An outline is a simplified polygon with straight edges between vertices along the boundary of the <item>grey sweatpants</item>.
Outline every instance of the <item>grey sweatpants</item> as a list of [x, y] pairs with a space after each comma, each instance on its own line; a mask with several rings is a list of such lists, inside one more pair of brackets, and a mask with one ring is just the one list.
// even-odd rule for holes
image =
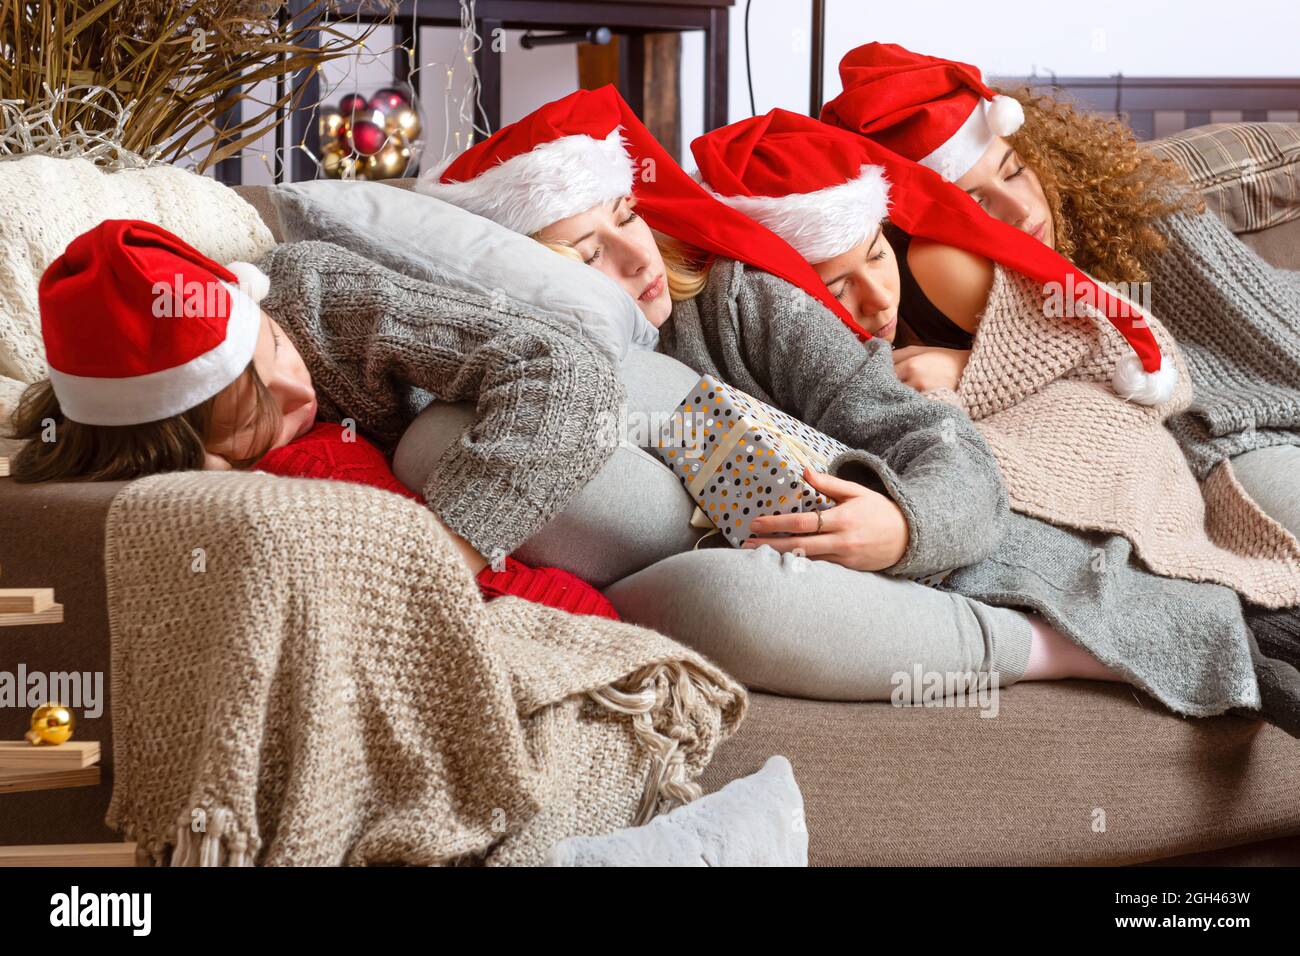
[[651, 627], [703, 653], [747, 686], [789, 696], [850, 701], [889, 700], [902, 675], [929, 674], [997, 674], [1001, 688], [1022, 679], [1028, 662], [1031, 633], [1028, 617], [1018, 611], [995, 607], [919, 584], [775, 551], [769, 547], [747, 550], [724, 547], [685, 552], [660, 561], [607, 587], [604, 592], [624, 620]]
[[[728, 547], [692, 549], [701, 533], [688, 524], [696, 505], [672, 471], [639, 447], [622, 447], [556, 518], [514, 554], [524, 563], [559, 566], [604, 589], [624, 620], [648, 626], [699, 650], [747, 685], [792, 696], [857, 701], [891, 699], [895, 674], [952, 675], [997, 673], [1000, 687], [1022, 678], [1029, 656], [1030, 628], [1026, 615], [884, 575], [855, 571], [827, 562], [784, 556], [770, 548], [739, 550]], [[409, 427], [396, 452], [393, 470], [408, 487], [419, 490], [444, 451], [474, 421], [474, 407], [434, 403]], [[671, 358], [654, 352], [633, 352], [622, 366], [630, 416], [670, 415], [697, 380], [696, 374]]]

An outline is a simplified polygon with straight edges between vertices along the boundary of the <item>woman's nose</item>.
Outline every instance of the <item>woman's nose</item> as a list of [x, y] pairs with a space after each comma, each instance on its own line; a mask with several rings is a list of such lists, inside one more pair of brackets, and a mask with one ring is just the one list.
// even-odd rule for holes
[[649, 266], [651, 259], [649, 252], [638, 243], [627, 238], [619, 237], [616, 242], [619, 260], [628, 275], [636, 275], [643, 271]]
[[859, 287], [861, 291], [859, 298], [859, 307], [864, 315], [873, 315], [891, 308], [895, 304], [890, 289], [875, 276], [870, 274], [859, 274]]
[[271, 390], [277, 397], [282, 412], [287, 413], [310, 403], [315, 397], [315, 390], [309, 380], [303, 380], [293, 377], [285, 376], [278, 379], [273, 385]]
[[1000, 198], [1001, 209], [996, 217], [1009, 224], [1019, 227], [1026, 225], [1031, 211], [1027, 203], [1015, 196], [1004, 194]]

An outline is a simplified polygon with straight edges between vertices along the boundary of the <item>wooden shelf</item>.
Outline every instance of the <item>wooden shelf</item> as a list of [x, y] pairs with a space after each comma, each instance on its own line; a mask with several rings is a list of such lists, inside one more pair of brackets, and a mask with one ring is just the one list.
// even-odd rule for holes
[[25, 740], [17, 741], [0, 741], [0, 771], [17, 770], [27, 771], [44, 770], [65, 770], [82, 769], [97, 764], [100, 759], [100, 746], [98, 741], [70, 741], [64, 744], [33, 746]]
[[33, 614], [46, 610], [55, 604], [53, 588], [0, 588], [0, 614]]
[[57, 624], [63, 622], [63, 604], [56, 603], [42, 611], [33, 613], [0, 613], [0, 627], [45, 624]]
[[37, 867], [48, 866], [69, 867], [80, 866], [103, 867], [136, 867], [136, 842], [124, 842], [122, 843], [33, 845], [17, 846], [0, 846], [0, 867]]
[[61, 770], [33, 769], [9, 770], [0, 770], [0, 794], [81, 787], [98, 785], [101, 781], [101, 770], [99, 766]]

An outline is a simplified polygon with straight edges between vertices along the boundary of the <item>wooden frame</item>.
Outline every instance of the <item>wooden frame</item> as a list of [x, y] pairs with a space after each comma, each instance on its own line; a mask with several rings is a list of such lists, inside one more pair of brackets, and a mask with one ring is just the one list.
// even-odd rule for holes
[[1175, 112], [1184, 114], [1184, 129], [1211, 123], [1211, 113], [1219, 111], [1241, 111], [1243, 121], [1266, 121], [1271, 111], [1300, 111], [1300, 78], [1182, 77], [1130, 77], [1118, 75], [1106, 77], [993, 77], [990, 85], [1005, 88], [1024, 84], [1046, 92], [1059, 91], [1077, 103], [1092, 110], [1124, 119], [1141, 141], [1156, 138], [1156, 112]]

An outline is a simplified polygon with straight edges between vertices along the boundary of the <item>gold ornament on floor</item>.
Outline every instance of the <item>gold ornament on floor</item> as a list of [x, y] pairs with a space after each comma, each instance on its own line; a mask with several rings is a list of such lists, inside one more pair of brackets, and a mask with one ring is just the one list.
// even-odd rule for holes
[[66, 742], [72, 737], [75, 721], [71, 710], [58, 704], [48, 704], [38, 708], [33, 712], [30, 728], [25, 736], [28, 742], [35, 746], [40, 745], [58, 745]]

